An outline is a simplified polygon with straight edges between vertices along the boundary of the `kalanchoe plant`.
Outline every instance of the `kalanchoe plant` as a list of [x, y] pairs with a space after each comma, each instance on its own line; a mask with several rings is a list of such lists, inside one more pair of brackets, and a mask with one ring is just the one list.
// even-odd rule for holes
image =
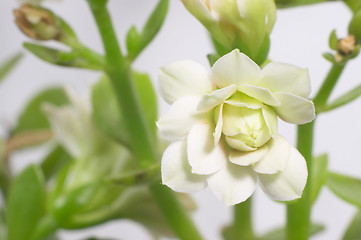
[[[23, 44], [26, 49], [44, 61], [59, 66], [98, 71], [101, 78], [91, 88], [91, 98], [84, 98], [62, 87], [48, 88], [37, 94], [26, 106], [14, 127], [7, 130], [8, 135], [0, 137], [0, 187], [3, 203], [0, 208], [0, 240], [45, 240], [56, 239], [60, 229], [70, 230], [88, 228], [116, 219], [130, 219], [145, 226], [154, 238], [165, 236], [188, 240], [203, 240], [200, 232], [188, 214], [196, 207], [187, 194], [173, 192], [191, 193], [208, 187], [220, 201], [234, 209], [234, 220], [222, 230], [224, 240], [262, 240], [269, 239], [306, 240], [312, 234], [322, 231], [325, 227], [311, 222], [311, 209], [323, 186], [327, 186], [334, 194], [348, 203], [360, 208], [361, 180], [328, 170], [329, 154], [313, 157], [313, 138], [316, 119], [318, 115], [349, 103], [361, 96], [361, 84], [332, 101], [328, 100], [346, 65], [359, 54], [361, 39], [361, 0], [343, 0], [353, 13], [348, 29], [348, 36], [339, 39], [334, 30], [329, 36], [329, 46], [333, 52], [322, 55], [333, 65], [314, 98], [310, 99], [311, 87], [308, 69], [268, 59], [270, 36], [276, 20], [276, 9], [320, 3], [328, 0], [181, 0], [186, 9], [208, 30], [216, 52], [208, 55], [211, 70], [191, 60], [184, 60], [168, 64], [160, 68], [158, 82], [160, 95], [171, 107], [159, 119], [156, 92], [148, 75], [134, 70], [132, 65], [161, 29], [168, 9], [168, 0], [160, 0], [142, 28], [131, 26], [124, 42], [118, 40], [108, 8], [108, 0], [86, 0], [103, 42], [104, 54], [100, 54], [84, 45], [66, 21], [51, 10], [40, 6], [41, 0], [28, 0], [14, 12], [15, 21], [20, 30], [33, 41]], [[258, 185], [271, 199], [285, 203], [287, 210], [286, 226], [260, 236], [254, 230], [252, 223], [252, 195]], [[49, 152], [40, 164], [31, 164], [15, 175], [12, 169], [12, 154], [23, 148], [35, 147], [49, 141]], [[278, 131], [278, 119], [298, 125], [297, 150]], [[361, 239], [359, 211], [346, 231], [343, 240]], [[0, 66], [0, 79], [1, 83], [23, 55], [17, 54]], [[50, 41], [55, 47], [47, 47]]]

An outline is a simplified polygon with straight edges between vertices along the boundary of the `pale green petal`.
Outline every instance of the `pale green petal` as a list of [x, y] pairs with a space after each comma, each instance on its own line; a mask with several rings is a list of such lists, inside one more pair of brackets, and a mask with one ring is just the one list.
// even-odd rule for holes
[[197, 111], [203, 112], [208, 111], [217, 106], [227, 99], [232, 95], [235, 93], [237, 88], [235, 84], [234, 84], [227, 86], [227, 87], [216, 90], [210, 94], [204, 95], [201, 99], [197, 107]]
[[247, 84], [242, 84], [238, 86], [238, 89], [239, 91], [244, 93], [251, 97], [256, 99], [268, 105], [273, 106], [280, 106], [280, 102], [279, 101], [273, 94], [270, 90], [265, 88], [253, 85]]
[[213, 65], [212, 70], [212, 78], [214, 82], [217, 86], [221, 88], [234, 84], [238, 86], [241, 84], [252, 84], [258, 81], [261, 75], [261, 71], [258, 65], [252, 61], [249, 57], [242, 53], [241, 54], [237, 48], [231, 52], [227, 54], [222, 57]]
[[237, 92], [230, 98], [223, 102], [230, 105], [238, 107], [244, 107], [252, 109], [258, 109], [262, 107], [263, 105], [261, 102], [255, 99], [250, 97], [245, 94], [238, 92]]
[[240, 151], [253, 151], [257, 149], [257, 148], [252, 147], [248, 146], [243, 142], [239, 140], [235, 139], [231, 137], [227, 137], [227, 135], [225, 138], [228, 145], [233, 148]]
[[272, 92], [285, 92], [294, 94], [301, 97], [306, 98], [310, 95], [311, 89], [309, 75], [308, 70], [292, 65], [284, 63], [271, 62], [262, 69], [262, 76], [260, 81], [257, 85], [264, 88], [268, 89]]
[[315, 118], [315, 108], [313, 102], [309, 100], [292, 94], [281, 92], [277, 92], [273, 94], [277, 97], [281, 104], [281, 105], [274, 108], [280, 118], [285, 121], [290, 123], [299, 124], [303, 124], [307, 123], [311, 121]]
[[273, 135], [278, 133], [278, 120], [277, 115], [273, 109], [272, 108], [265, 105], [262, 108], [262, 113], [265, 121], [267, 125], [269, 130], [269, 134]]
[[157, 125], [159, 129], [161, 135], [171, 141], [178, 140], [185, 138], [192, 126], [208, 118], [206, 114], [198, 113], [196, 109], [200, 99], [199, 97], [191, 96], [186, 96], [180, 98], [171, 105], [169, 110], [158, 120]]
[[287, 162], [289, 158], [290, 154], [290, 145], [287, 140], [282, 137], [283, 136], [278, 135], [275, 139], [271, 139], [267, 144], [268, 148], [268, 151], [265, 156], [261, 160], [254, 164], [252, 166], [255, 171], [259, 173], [268, 174], [274, 174], [278, 172], [283, 171], [287, 165]]
[[266, 145], [263, 146], [259, 148], [254, 151], [247, 152], [243, 151], [238, 151], [234, 150], [230, 152], [229, 159], [232, 163], [242, 166], [247, 166], [251, 164], [253, 164], [261, 160], [266, 154], [268, 150], [268, 146]]
[[250, 167], [244, 167], [228, 163], [226, 167], [216, 173], [212, 175], [207, 179], [208, 185], [212, 192], [222, 201], [228, 206], [234, 205], [244, 201], [248, 199], [253, 193], [255, 189], [256, 185], [256, 178], [255, 174]]
[[180, 192], [193, 192], [201, 190], [206, 187], [206, 178], [207, 177], [191, 173], [191, 168], [187, 160], [187, 156], [186, 141], [178, 141], [168, 146], [163, 155], [161, 164], [161, 168], [162, 182], [169, 187], [175, 191]]
[[194, 61], [190, 60], [184, 60], [169, 64], [161, 68], [159, 74], [158, 81], [160, 90], [160, 94], [167, 103], [172, 104], [174, 101], [183, 96], [202, 96], [213, 91], [213, 85], [210, 79], [209, 72], [201, 65]]
[[192, 169], [192, 173], [201, 174], [211, 174], [216, 172], [225, 166], [227, 159], [225, 150], [221, 144], [214, 145], [213, 135], [212, 137], [213, 130], [210, 124], [201, 123], [192, 127], [188, 135], [187, 140], [187, 144], [188, 160], [190, 165]]
[[259, 184], [265, 193], [271, 198], [275, 200], [282, 201], [288, 201], [296, 199], [301, 197], [305, 186], [307, 181], [308, 174], [306, 162], [302, 155], [294, 148], [290, 146], [290, 156], [286, 167], [283, 171], [276, 174], [258, 174]]

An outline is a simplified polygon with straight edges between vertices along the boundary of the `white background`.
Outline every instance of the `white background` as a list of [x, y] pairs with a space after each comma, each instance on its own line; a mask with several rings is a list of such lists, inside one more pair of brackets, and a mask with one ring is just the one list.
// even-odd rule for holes
[[[346, 35], [348, 22], [351, 16], [349, 11], [342, 3], [338, 2], [308, 7], [279, 11], [277, 21], [271, 37], [272, 41], [270, 56], [273, 60], [295, 64], [299, 66], [309, 68], [314, 95], [331, 65], [321, 57], [321, 53], [328, 51], [328, 35], [335, 28], [340, 37]], [[0, 87], [0, 135], [5, 137], [7, 128], [16, 123], [17, 116], [28, 99], [40, 89], [50, 85], [64, 84], [73, 86], [81, 93], [97, 78], [98, 74], [90, 71], [61, 68], [47, 64], [26, 53], [26, 56], [18, 67]], [[205, 30], [184, 8], [179, 0], [171, 0], [169, 14], [163, 29], [153, 42], [143, 53], [135, 63], [137, 69], [148, 72], [156, 80], [158, 67], [173, 61], [183, 59], [193, 59], [208, 67], [206, 56], [212, 49]], [[361, 177], [361, 99], [341, 109], [320, 116], [316, 126], [315, 154], [327, 152], [329, 156], [329, 167], [333, 170]], [[312, 217], [314, 221], [325, 224], [327, 230], [311, 239], [318, 240], [334, 240], [341, 239], [342, 233], [357, 209], [342, 202], [326, 189], [323, 189], [319, 198], [314, 206]], [[102, 52], [101, 42], [85, 0], [65, 0], [61, 2], [52, 2], [45, 4], [69, 22], [78, 34], [79, 38], [88, 46]], [[226, 207], [210, 192], [206, 190], [193, 195], [200, 206], [193, 217], [206, 240], [220, 240], [219, 230], [231, 219], [231, 209]], [[133, 23], [140, 28], [157, 1], [153, 0], [111, 0], [110, 7], [116, 30], [123, 45], [126, 31]], [[127, 221], [117, 221], [89, 230], [70, 232], [62, 232], [61, 236], [67, 240], [78, 239], [93, 235], [129, 240], [146, 240], [151, 239], [143, 228]], [[13, 23], [12, 9], [19, 4], [14, 0], [2, 0], [0, 4], [0, 61], [21, 49], [22, 42], [26, 40]], [[259, 234], [285, 223], [285, 206], [270, 200], [258, 189], [255, 194], [254, 213], [255, 228]], [[361, 59], [356, 59], [347, 67], [332, 96], [333, 98], [361, 83]], [[14, 156], [13, 162], [14, 168], [18, 171], [28, 163], [40, 159], [41, 153], [33, 154], [23, 152]], [[279, 132], [295, 144], [295, 126], [281, 122]], [[164, 112], [168, 106], [162, 102], [160, 112]]]

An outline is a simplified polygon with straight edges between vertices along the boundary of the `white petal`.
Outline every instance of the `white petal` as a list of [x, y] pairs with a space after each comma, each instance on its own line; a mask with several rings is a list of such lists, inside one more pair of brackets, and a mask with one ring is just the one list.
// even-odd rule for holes
[[239, 84], [247, 83], [251, 84], [257, 82], [259, 79], [261, 71], [258, 65], [252, 61], [249, 57], [242, 53], [241, 54], [237, 48], [231, 52], [227, 54], [222, 57], [213, 65], [212, 70], [212, 78], [218, 87], [222, 88], [228, 86], [235, 83], [238, 87]]
[[208, 185], [214, 194], [228, 206], [237, 204], [246, 200], [251, 196], [255, 189], [256, 183], [256, 178], [255, 174], [250, 167], [244, 167], [228, 163], [226, 167], [216, 173], [212, 175], [207, 179]]
[[200, 101], [197, 107], [197, 111], [203, 112], [208, 111], [217, 106], [227, 99], [235, 93], [237, 88], [235, 84], [233, 84], [224, 88], [216, 90], [210, 94], [204, 95]]
[[293, 65], [282, 63], [272, 62], [265, 66], [262, 70], [262, 77], [260, 81], [257, 85], [268, 89], [273, 92], [286, 92], [306, 98], [310, 95], [311, 89], [309, 75], [308, 70]]
[[307, 181], [307, 177], [308, 175], [306, 162], [302, 155], [295, 148], [291, 147], [290, 152], [290, 157], [288, 161], [287, 166], [282, 172], [275, 174], [271, 175], [267, 174], [258, 174], [259, 183], [264, 192], [270, 197], [275, 200], [286, 201], [293, 200], [302, 196], [302, 193]]
[[297, 124], [304, 124], [311, 121], [315, 118], [315, 108], [313, 102], [309, 100], [292, 94], [282, 92], [278, 92], [273, 94], [277, 97], [276, 98], [281, 102], [281, 105], [274, 108], [281, 119], [287, 122]]
[[213, 91], [213, 86], [210, 77], [209, 72], [201, 65], [194, 61], [190, 60], [184, 60], [169, 64], [161, 68], [159, 74], [158, 81], [160, 89], [160, 93], [163, 98], [167, 103], [172, 104], [174, 101], [183, 96], [201, 96], [205, 94]]
[[188, 133], [192, 126], [199, 122], [206, 120], [206, 114], [197, 113], [196, 108], [199, 102], [200, 98], [193, 96], [186, 96], [182, 97], [173, 103], [168, 111], [158, 120], [157, 125], [162, 136], [172, 141], [181, 139], [185, 137]]
[[215, 110], [215, 114], [219, 115], [218, 116], [217, 123], [214, 134], [214, 143], [215, 145], [218, 144], [219, 140], [220, 140], [223, 126], [223, 115], [222, 117], [223, 111], [223, 104], [222, 104]]
[[245, 107], [253, 109], [258, 109], [262, 107], [264, 105], [259, 101], [257, 100], [239, 92], [237, 92], [230, 98], [223, 102], [233, 106], [240, 107]]
[[251, 164], [253, 164], [261, 160], [266, 154], [268, 150], [268, 146], [266, 145], [263, 146], [253, 151], [248, 152], [242, 151], [238, 151], [234, 150], [230, 152], [229, 159], [232, 163], [242, 166], [247, 166]]
[[277, 115], [273, 109], [265, 105], [262, 108], [262, 110], [263, 116], [267, 125], [269, 130], [269, 134], [273, 135], [278, 133], [278, 120]]
[[248, 95], [249, 96], [254, 98], [268, 105], [275, 106], [279, 106], [280, 104], [280, 102], [278, 100], [268, 89], [252, 85], [246, 84], [242, 84], [238, 86], [238, 90]]
[[191, 168], [187, 160], [186, 145], [186, 141], [178, 141], [168, 146], [163, 155], [161, 165], [162, 182], [169, 187], [175, 191], [180, 192], [193, 192], [198, 191], [206, 187], [206, 180], [205, 176], [203, 176], [191, 173]]
[[215, 172], [225, 166], [226, 160], [226, 154], [224, 149], [221, 144], [214, 145], [214, 142], [212, 134], [213, 132], [210, 124], [201, 123], [194, 126], [190, 131], [187, 140], [188, 161], [192, 168], [192, 172], [198, 174], [210, 174]]
[[267, 144], [268, 147], [268, 151], [262, 160], [259, 161], [252, 166], [255, 171], [259, 173], [268, 174], [273, 174], [284, 170], [287, 165], [287, 162], [289, 158], [290, 154], [290, 145], [286, 139], [279, 135], [274, 139], [271, 139]]

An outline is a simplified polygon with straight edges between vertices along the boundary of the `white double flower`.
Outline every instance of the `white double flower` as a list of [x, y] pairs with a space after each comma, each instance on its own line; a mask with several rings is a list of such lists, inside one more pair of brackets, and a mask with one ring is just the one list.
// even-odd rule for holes
[[262, 69], [244, 54], [235, 50], [221, 58], [214, 64], [210, 73], [202, 66], [191, 60], [178, 61], [165, 66], [160, 70], [159, 81], [161, 94], [165, 101], [171, 105], [170, 109], [157, 123], [160, 133], [172, 142], [164, 152], [161, 167], [163, 183], [178, 192], [192, 192], [200, 190], [207, 186], [227, 205], [239, 204], [253, 194], [257, 181], [265, 193], [275, 200], [286, 201], [301, 197], [307, 178], [307, 165], [302, 155], [281, 136], [277, 134], [277, 116], [287, 122], [301, 124], [314, 120], [315, 112], [313, 102], [307, 99], [310, 93], [310, 84], [308, 71], [292, 65], [280, 63], [270, 63]]

